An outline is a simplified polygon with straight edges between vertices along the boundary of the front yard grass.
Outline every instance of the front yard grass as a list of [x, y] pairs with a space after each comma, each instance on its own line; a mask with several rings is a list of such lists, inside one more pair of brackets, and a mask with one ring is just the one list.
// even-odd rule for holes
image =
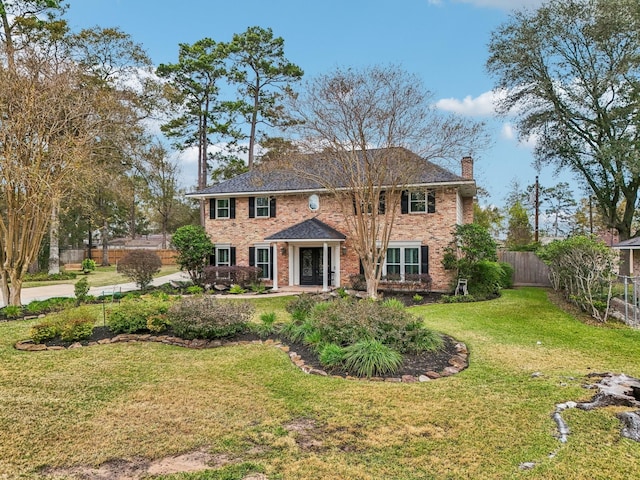
[[[116, 265], [104, 267], [99, 266], [93, 271], [86, 275], [81, 272], [77, 272], [76, 279], [51, 281], [32, 281], [23, 283], [23, 288], [37, 287], [53, 285], [68, 284], [74, 284], [82, 278], [86, 277], [91, 287], [107, 286], [122, 283], [132, 282], [128, 277], [116, 271]], [[178, 272], [179, 268], [175, 265], [164, 265], [161, 270], [154, 278]]]
[[[556, 427], [550, 416], [558, 402], [588, 400], [595, 392], [582, 388], [589, 373], [610, 371], [640, 377], [640, 331], [584, 324], [550, 303], [544, 289], [506, 290], [498, 300], [468, 304], [435, 304], [412, 309], [424, 318], [427, 326], [466, 342], [471, 354], [469, 368], [452, 377], [424, 383], [402, 384], [355, 381], [307, 375], [295, 367], [284, 352], [269, 346], [255, 345], [194, 350], [154, 343], [116, 344], [62, 351], [22, 352], [13, 349], [15, 341], [26, 338], [31, 322], [19, 321], [0, 323], [0, 478], [42, 478], [41, 467], [97, 466], [111, 459], [156, 459], [204, 448], [232, 463], [257, 465], [272, 479], [624, 479], [640, 477], [640, 444], [619, 437], [618, 406], [589, 412], [573, 409], [563, 414], [572, 432], [564, 445], [555, 438]], [[283, 298], [257, 298], [258, 311], [276, 311], [285, 316]], [[161, 477], [167, 479], [224, 478], [205, 472]], [[520, 470], [522, 462], [536, 462], [532, 470]]]

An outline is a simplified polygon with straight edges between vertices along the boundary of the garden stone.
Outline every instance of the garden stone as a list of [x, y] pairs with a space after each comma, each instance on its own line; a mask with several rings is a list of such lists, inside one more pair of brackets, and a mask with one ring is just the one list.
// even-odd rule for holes
[[413, 383], [417, 382], [417, 380], [414, 376], [410, 375], [403, 375], [401, 378], [403, 383]]
[[441, 377], [442, 376], [438, 373], [434, 371], [427, 371], [425, 374], [425, 376], [429, 377], [431, 379], [437, 379]]
[[427, 382], [432, 380], [431, 378], [425, 375], [421, 375], [418, 377], [418, 381], [421, 382]]

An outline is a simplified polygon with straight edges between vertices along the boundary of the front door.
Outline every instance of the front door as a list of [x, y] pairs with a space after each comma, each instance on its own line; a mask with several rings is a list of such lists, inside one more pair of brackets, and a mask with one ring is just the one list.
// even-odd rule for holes
[[322, 260], [323, 256], [323, 249], [319, 247], [307, 247], [303, 248], [300, 248], [300, 285], [322, 285], [323, 281], [322, 277], [323, 271], [323, 264]]

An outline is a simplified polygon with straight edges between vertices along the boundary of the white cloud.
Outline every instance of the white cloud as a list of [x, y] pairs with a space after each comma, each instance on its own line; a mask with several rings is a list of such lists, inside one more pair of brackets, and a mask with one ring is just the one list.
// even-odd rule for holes
[[496, 115], [495, 106], [497, 102], [503, 95], [493, 91], [485, 92], [474, 98], [469, 95], [462, 100], [454, 98], [448, 98], [439, 100], [435, 105], [438, 109], [462, 115], [471, 116], [492, 116]]
[[511, 123], [505, 123], [502, 125], [501, 132], [501, 137], [508, 140], [512, 140], [515, 139], [516, 135], [513, 127]]

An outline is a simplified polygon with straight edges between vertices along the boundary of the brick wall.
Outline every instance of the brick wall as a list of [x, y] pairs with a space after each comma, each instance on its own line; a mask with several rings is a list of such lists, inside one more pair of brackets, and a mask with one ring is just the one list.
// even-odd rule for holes
[[[349, 275], [359, 273], [359, 260], [352, 245], [342, 211], [335, 198], [328, 195], [320, 195], [320, 209], [315, 213], [308, 209], [308, 194], [278, 195], [275, 218], [248, 218], [249, 202], [247, 197], [236, 198], [236, 219], [210, 219], [207, 210], [205, 227], [215, 244], [229, 244], [236, 247], [236, 264], [241, 265], [249, 265], [249, 248], [257, 243], [264, 243], [264, 238], [274, 234], [293, 225], [314, 217], [346, 235], [348, 239], [342, 245], [346, 247], [346, 253], [340, 256], [340, 277], [343, 285], [347, 284]], [[429, 272], [432, 277], [434, 290], [447, 291], [452, 280], [452, 273], [441, 268], [444, 249], [453, 239], [452, 232], [457, 219], [456, 188], [437, 188], [436, 192], [436, 213], [400, 214], [399, 206], [391, 238], [392, 241], [419, 241], [424, 245], [429, 246]], [[277, 245], [276, 251], [278, 256], [278, 281], [280, 286], [289, 284], [289, 264], [288, 251], [281, 252], [281, 248], [286, 245], [282, 243]], [[473, 198], [465, 198], [462, 203], [464, 209], [462, 217], [466, 223], [473, 220]]]

